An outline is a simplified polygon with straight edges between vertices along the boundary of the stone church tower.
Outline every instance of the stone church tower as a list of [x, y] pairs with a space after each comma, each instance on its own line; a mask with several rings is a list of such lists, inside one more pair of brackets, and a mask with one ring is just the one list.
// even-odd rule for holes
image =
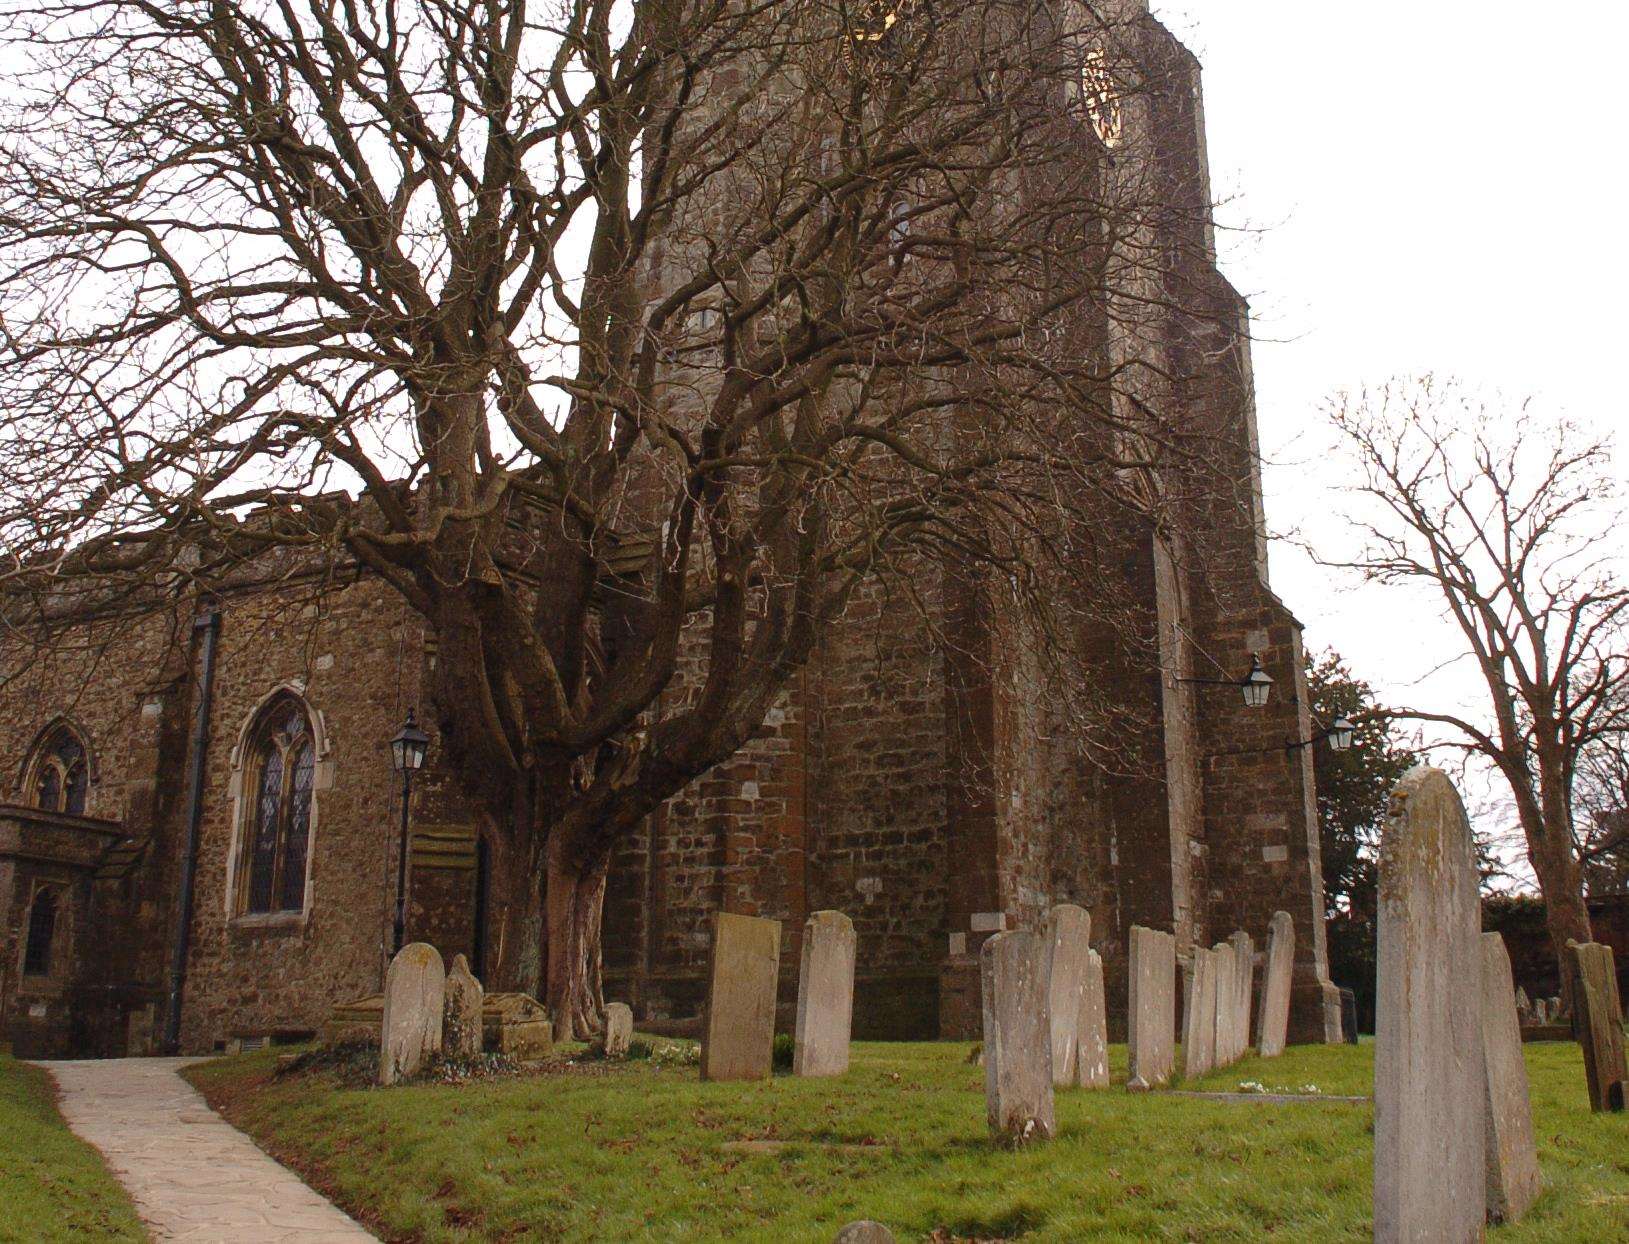
[[[1111, 1011], [1123, 1012], [1125, 955], [1131, 925], [1174, 930], [1181, 950], [1246, 930], [1262, 943], [1275, 910], [1289, 911], [1297, 929], [1293, 1038], [1337, 1038], [1339, 1005], [1326, 974], [1321, 873], [1300, 626], [1269, 587], [1246, 306], [1216, 270], [1198, 62], [1134, 0], [1123, 33], [1148, 80], [1123, 101], [1102, 90], [1094, 122], [1114, 175], [1159, 206], [1127, 241], [1136, 269], [1090, 347], [1145, 376], [1119, 400], [1158, 403], [1199, 446], [1150, 518], [1095, 533], [1094, 555], [1048, 589], [1068, 600], [1081, 583], [1111, 584], [1127, 610], [1116, 625], [1081, 625], [1066, 678], [1044, 664], [1020, 614], [951, 561], [925, 568], [910, 609], [880, 585], [855, 597], [751, 744], [665, 805], [616, 854], [604, 912], [605, 996], [629, 1001], [642, 1021], [689, 1018], [701, 1006], [709, 916], [719, 909], [783, 920], [782, 1002], [792, 1002], [804, 916], [822, 908], [848, 912], [859, 934], [856, 1034], [871, 1037], [967, 1037], [978, 1031], [978, 947], [996, 930], [1037, 925], [1054, 901], [1085, 905], [1110, 974]], [[390, 929], [401, 796], [384, 745], [431, 685], [436, 645], [398, 596], [360, 572], [328, 577], [287, 567], [226, 592], [208, 609], [75, 617], [46, 645], [0, 642], [0, 1030], [21, 1055], [215, 1049], [231, 1039], [296, 1039], [317, 1029], [332, 1006], [378, 990]], [[463, 802], [435, 744], [412, 800], [410, 936], [481, 962], [510, 932], [492, 901], [503, 839]], [[1273, 685], [1265, 707], [1247, 708], [1239, 685], [1257, 659]], [[1107, 745], [1078, 725], [1108, 705]]]

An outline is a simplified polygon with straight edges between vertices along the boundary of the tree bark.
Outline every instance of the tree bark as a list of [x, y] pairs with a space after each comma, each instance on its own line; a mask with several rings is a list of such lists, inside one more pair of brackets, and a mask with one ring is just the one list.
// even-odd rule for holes
[[601, 932], [610, 853], [602, 852], [586, 864], [559, 835], [551, 835], [548, 848], [544, 899], [547, 957], [547, 1002], [554, 1025], [556, 1040], [588, 1040], [603, 1032], [604, 1001], [602, 987]]

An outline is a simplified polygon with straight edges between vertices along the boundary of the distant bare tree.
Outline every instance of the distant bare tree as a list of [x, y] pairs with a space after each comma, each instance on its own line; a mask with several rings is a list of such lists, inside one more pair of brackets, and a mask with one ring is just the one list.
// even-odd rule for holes
[[0, 542], [8, 591], [55, 604], [112, 587], [185, 598], [254, 558], [360, 565], [397, 589], [437, 637], [437, 718], [468, 787], [504, 829], [521, 920], [496, 971], [510, 987], [544, 988], [562, 1029], [586, 1034], [599, 1024], [599, 920], [612, 846], [663, 800], [744, 745], [857, 586], [886, 579], [908, 601], [925, 565], [955, 564], [1036, 610], [1036, 633], [1058, 635], [1036, 568], [1079, 566], [1096, 534], [1157, 517], [1176, 486], [1155, 480], [1192, 437], [1162, 410], [1137, 334], [1162, 297], [1153, 223], [1160, 171], [1129, 136], [1146, 83], [1136, 33], [1111, 4], [1058, 7], [1033, 0], [548, 0], [16, 0], [5, 15], [9, 75], [0, 108]]
[[1388, 710], [1394, 715], [1450, 728], [1452, 744], [1491, 761], [1510, 788], [1528, 859], [1544, 897], [1549, 931], [1559, 962], [1566, 965], [1565, 942], [1591, 938], [1583, 891], [1586, 831], [1575, 818], [1575, 789], [1585, 758], [1629, 732], [1629, 591], [1620, 550], [1622, 511], [1608, 445], [1565, 421], [1539, 418], [1527, 408], [1492, 409], [1457, 385], [1424, 377], [1337, 399], [1331, 411], [1334, 427], [1362, 465], [1363, 481], [1352, 489], [1360, 501], [1347, 515], [1364, 542], [1351, 560], [1333, 561], [1383, 585], [1422, 584], [1437, 592], [1487, 690], [1487, 718], [1471, 718], [1422, 706]]

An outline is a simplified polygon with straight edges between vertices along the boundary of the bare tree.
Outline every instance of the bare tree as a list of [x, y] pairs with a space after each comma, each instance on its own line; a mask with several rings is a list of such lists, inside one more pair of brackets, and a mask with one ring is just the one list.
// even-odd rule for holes
[[496, 974], [515, 987], [543, 986], [562, 1027], [584, 1034], [599, 1024], [599, 919], [612, 845], [663, 800], [745, 744], [857, 585], [887, 577], [907, 600], [922, 566], [955, 564], [1042, 609], [1037, 567], [1076, 564], [1093, 535], [1174, 502], [1160, 465], [1192, 448], [1149, 396], [1159, 385], [1134, 343], [1157, 299], [1156, 170], [1121, 129], [1146, 84], [1136, 33], [1109, 8], [995, 1], [716, 0], [22, 0], [8, 7], [9, 54], [32, 63], [6, 81], [0, 167], [0, 497], [8, 587], [61, 604], [82, 583], [181, 595], [207, 590], [249, 559], [357, 564], [394, 586], [437, 636], [437, 719], [469, 787], [504, 830], [523, 923]]
[[1512, 411], [1487, 407], [1461, 386], [1424, 377], [1341, 398], [1332, 407], [1333, 424], [1364, 470], [1349, 518], [1364, 542], [1350, 561], [1331, 561], [1384, 585], [1421, 584], [1437, 593], [1487, 691], [1486, 718], [1421, 707], [1391, 709], [1391, 714], [1450, 728], [1450, 744], [1490, 760], [1508, 784], [1531, 866], [1544, 896], [1549, 933], [1559, 962], [1566, 965], [1565, 942], [1591, 939], [1582, 878], [1586, 835], [1575, 817], [1575, 787], [1586, 756], [1629, 730], [1625, 693], [1629, 688], [1629, 592], [1614, 537], [1622, 516], [1607, 443], [1588, 437], [1567, 421], [1539, 418], [1525, 406]]

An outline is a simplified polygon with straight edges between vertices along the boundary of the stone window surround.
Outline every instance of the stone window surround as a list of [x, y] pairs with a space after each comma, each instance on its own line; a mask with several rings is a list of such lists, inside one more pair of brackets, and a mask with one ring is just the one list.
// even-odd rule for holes
[[[15, 970], [17, 997], [50, 997], [61, 993], [68, 986], [70, 975], [69, 967], [73, 949], [73, 896], [71, 886], [55, 879], [35, 878], [28, 901], [22, 908], [22, 920], [17, 929]], [[30, 926], [35, 901], [45, 890], [54, 892], [56, 901], [48, 972], [41, 974], [23, 972], [28, 946]]]
[[50, 719], [34, 736], [24, 754], [24, 761], [16, 776], [13, 789], [14, 799], [21, 805], [33, 808], [41, 767], [50, 760], [49, 747], [60, 731], [65, 731], [73, 735], [84, 751], [87, 787], [85, 815], [95, 815], [96, 803], [95, 797], [100, 775], [98, 757], [88, 732], [76, 721], [64, 714], [58, 714]]
[[[320, 821], [321, 793], [332, 788], [336, 769], [324, 713], [309, 701], [303, 678], [277, 683], [258, 700], [241, 723], [231, 755], [229, 784], [231, 834], [223, 899], [224, 913], [229, 929], [238, 932], [281, 932], [306, 926], [314, 904], [313, 872]], [[255, 735], [266, 711], [282, 697], [292, 697], [304, 711], [311, 731], [315, 761], [305, 857], [304, 900], [299, 910], [247, 914], [239, 909], [246, 849], [253, 829], [254, 793], [245, 789], [256, 770], [252, 753]]]

